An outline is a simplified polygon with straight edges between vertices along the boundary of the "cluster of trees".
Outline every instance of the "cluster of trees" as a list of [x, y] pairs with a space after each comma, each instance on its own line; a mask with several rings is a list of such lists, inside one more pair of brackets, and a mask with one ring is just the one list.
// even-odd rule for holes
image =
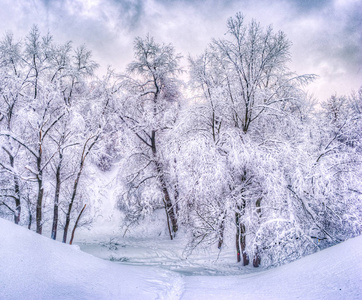
[[[0, 44], [0, 129], [0, 142], [1, 146], [0, 163], [1, 170], [0, 201], [2, 214], [13, 216], [15, 223], [27, 224], [30, 229], [34, 220], [37, 233], [42, 234], [43, 223], [50, 221], [50, 210], [53, 210], [51, 238], [56, 239], [59, 219], [62, 223], [63, 233], [63, 242], [66, 242], [69, 225], [75, 214], [74, 206], [79, 206], [77, 210], [81, 209], [82, 201], [79, 191], [79, 183], [86, 160], [95, 147], [106, 123], [103, 113], [107, 106], [107, 98], [103, 90], [103, 82], [87, 80], [98, 66], [91, 58], [91, 53], [83, 46], [73, 50], [70, 42], [63, 45], [55, 44], [51, 35], [42, 36], [35, 25], [23, 42], [16, 42], [11, 34], [7, 34]], [[60, 209], [64, 212], [60, 219]]]
[[[237, 261], [247, 265], [251, 260], [254, 266], [276, 264], [294, 259], [361, 233], [362, 223], [361, 157], [362, 153], [362, 89], [348, 97], [333, 96], [317, 108], [302, 90], [315, 76], [294, 74], [287, 67], [290, 56], [290, 43], [283, 32], [274, 32], [271, 27], [263, 28], [255, 21], [246, 24], [242, 15], [238, 14], [228, 20], [226, 38], [213, 40], [201, 56], [189, 59], [189, 83], [179, 80], [186, 71], [180, 67], [180, 57], [171, 45], [159, 44], [151, 37], [137, 38], [134, 44], [135, 59], [122, 75], [111, 70], [100, 80], [93, 75], [97, 65], [91, 58], [91, 53], [84, 47], [72, 49], [71, 43], [57, 46], [49, 35], [41, 37], [36, 26], [22, 43], [16, 43], [10, 34], [0, 44], [0, 137], [1, 141], [0, 164], [0, 214], [14, 217], [15, 223], [32, 223], [32, 216], [36, 214], [36, 231], [41, 234], [43, 223], [52, 221], [52, 238], [56, 238], [58, 221], [63, 231], [63, 242], [67, 241], [68, 228], [82, 209], [86, 191], [79, 187], [87, 165], [91, 164], [99, 166], [99, 175], [111, 168], [119, 168], [118, 208], [124, 212], [126, 226], [135, 226], [148, 215], [163, 209], [169, 235], [172, 240], [181, 228], [189, 237], [189, 251], [201, 244], [222, 249], [226, 240], [235, 239]], [[54, 217], [43, 218], [43, 209]], [[59, 217], [59, 206], [63, 212]]]

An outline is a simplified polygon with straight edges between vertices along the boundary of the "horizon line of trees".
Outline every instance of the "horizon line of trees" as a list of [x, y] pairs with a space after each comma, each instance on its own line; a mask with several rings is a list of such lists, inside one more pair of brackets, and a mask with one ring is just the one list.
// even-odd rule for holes
[[[304, 86], [315, 79], [315, 75], [297, 75], [287, 68], [291, 44], [283, 32], [275, 32], [271, 26], [264, 28], [254, 20], [246, 24], [242, 13], [228, 19], [226, 37], [213, 40], [201, 56], [189, 58], [188, 70], [180, 68], [180, 57], [171, 44], [159, 44], [152, 37], [136, 38], [134, 44], [134, 60], [121, 75], [109, 68], [104, 78], [97, 78], [94, 73], [98, 66], [85, 46], [73, 48], [72, 43], [56, 44], [50, 34], [42, 36], [35, 25], [21, 43], [8, 33], [0, 42], [0, 216], [13, 219], [15, 223], [31, 227], [35, 221], [36, 232], [42, 235], [44, 223], [51, 227], [51, 238], [57, 239], [57, 233], [62, 230], [62, 242], [67, 242], [69, 228], [90, 224], [97, 213], [95, 208], [84, 210], [92, 201], [85, 179], [94, 167], [98, 167], [98, 176], [112, 168], [119, 168], [117, 205], [125, 216], [125, 227], [136, 226], [155, 211], [163, 210], [168, 234], [172, 241], [181, 227], [189, 236], [188, 252], [200, 245], [222, 248], [233, 231], [237, 261], [247, 264], [270, 266], [292, 260], [360, 234], [362, 227], [361, 157], [362, 153], [362, 88], [348, 96], [332, 96], [317, 107], [304, 91]], [[184, 72], [188, 72], [189, 80], [186, 84], [179, 79]]]

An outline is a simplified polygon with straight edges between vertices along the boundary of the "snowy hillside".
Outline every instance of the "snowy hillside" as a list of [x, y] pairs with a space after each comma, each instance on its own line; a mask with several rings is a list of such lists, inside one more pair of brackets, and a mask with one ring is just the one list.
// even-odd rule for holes
[[0, 263], [1, 267], [0, 278], [0, 299], [362, 299], [362, 237], [358, 237], [295, 262], [276, 269], [238, 276], [183, 276], [178, 273], [156, 268], [129, 266], [102, 260], [80, 251], [77, 246], [70, 246], [53, 241], [0, 218]]

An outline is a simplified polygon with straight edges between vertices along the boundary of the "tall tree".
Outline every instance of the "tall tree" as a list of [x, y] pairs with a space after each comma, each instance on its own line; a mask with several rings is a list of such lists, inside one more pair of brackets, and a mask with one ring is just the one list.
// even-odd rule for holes
[[[302, 100], [301, 94], [298, 87], [314, 78], [313, 75], [298, 76], [290, 72], [286, 66], [290, 58], [290, 43], [282, 32], [274, 33], [271, 27], [264, 29], [254, 20], [249, 24], [245, 24], [243, 16], [239, 13], [234, 17], [229, 19], [227, 23], [227, 32], [229, 39], [214, 40], [205, 54], [197, 60], [191, 60], [191, 65], [193, 78], [199, 85], [206, 101], [206, 106], [208, 110], [206, 124], [209, 124], [211, 137], [224, 155], [229, 157], [233, 154], [230, 148], [225, 146], [231, 143], [230, 138], [234, 139], [234, 143], [241, 144], [240, 149], [254, 145], [258, 151], [266, 151], [262, 156], [270, 154], [270, 147], [263, 147], [266, 140], [273, 138], [265, 132], [266, 124], [283, 124], [279, 121], [285, 113], [289, 113], [293, 106], [298, 107], [298, 101]], [[256, 175], [257, 166], [253, 164], [234, 166], [231, 159], [227, 159], [230, 177], [232, 182], [229, 186], [229, 192], [235, 200], [233, 210], [235, 214], [237, 261], [243, 260], [243, 264], [247, 265], [249, 261], [246, 249], [247, 243], [246, 239], [247, 231], [252, 229], [246, 223], [251, 217], [245, 213], [251, 211], [257, 216], [261, 217], [266, 191]], [[255, 250], [254, 266], [258, 266], [260, 261], [258, 251]], [[227, 134], [227, 132], [237, 130], [240, 134]], [[239, 152], [239, 156], [245, 156], [248, 152]]]
[[128, 66], [129, 77], [124, 82], [129, 93], [123, 99], [119, 113], [119, 118], [130, 133], [135, 137], [137, 150], [131, 154], [132, 160], [137, 171], [130, 175], [128, 184], [130, 188], [126, 199], [138, 202], [144, 196], [147, 189], [152, 185], [161, 192], [160, 198], [148, 205], [155, 207], [155, 203], [162, 200], [166, 214], [170, 237], [172, 240], [178, 228], [175, 204], [173, 197], [174, 193], [173, 188], [168, 181], [167, 174], [167, 162], [163, 160], [162, 145], [164, 132], [173, 125], [177, 114], [180, 97], [177, 76], [181, 71], [178, 65], [180, 58], [171, 45], [158, 44], [148, 35], [145, 39], [136, 38], [134, 46], [136, 60]]
[[[16, 43], [9, 33], [0, 43], [0, 50], [1, 54], [0, 67], [1, 80], [0, 85], [1, 104], [0, 127], [1, 148], [0, 171], [5, 175], [1, 186], [0, 205], [7, 208], [14, 216], [15, 224], [20, 222], [22, 197], [27, 205], [29, 213], [29, 228], [32, 220], [34, 206], [36, 206], [36, 231], [41, 234], [44, 221], [44, 208], [48, 210], [45, 204], [47, 192], [43, 189], [54, 187], [54, 210], [52, 236], [55, 240], [59, 216], [59, 206], [62, 193], [62, 186], [69, 184], [72, 172], [69, 166], [73, 156], [66, 150], [72, 147], [75, 153], [82, 152], [84, 134], [88, 139], [99, 135], [99, 130], [102, 113], [98, 116], [95, 109], [90, 110], [98, 117], [89, 116], [89, 101], [94, 101], [93, 107], [101, 106], [97, 102], [94, 94], [100, 90], [101, 83], [87, 83], [98, 65], [92, 60], [91, 53], [84, 45], [73, 50], [70, 42], [60, 45], [55, 44], [51, 35], [41, 36], [38, 27], [34, 25], [22, 43]], [[75, 129], [80, 118], [84, 124], [91, 122], [89, 129], [79, 132]], [[74, 202], [78, 185], [73, 184], [73, 195], [70, 202]], [[66, 217], [69, 226], [70, 212]], [[81, 159], [82, 171], [85, 162]], [[73, 172], [74, 177], [81, 177], [75, 175], [79, 170]], [[99, 96], [99, 102], [103, 102], [103, 98]], [[51, 165], [54, 170], [54, 175], [50, 170]]]
[[[1, 58], [0, 66], [1, 70], [0, 89], [1, 98], [0, 99], [0, 125], [2, 129], [8, 132], [13, 132], [18, 109], [22, 102], [22, 91], [25, 87], [28, 75], [23, 75], [19, 72], [21, 68], [21, 48], [20, 43], [16, 42], [11, 34], [7, 34], [0, 43], [0, 54]], [[1, 194], [2, 199], [13, 198], [15, 206], [14, 209], [3, 201], [1, 202], [11, 210], [14, 216], [14, 221], [17, 225], [20, 221], [21, 213], [21, 186], [19, 175], [16, 169], [16, 155], [18, 151], [18, 145], [8, 138], [2, 144], [2, 149], [6, 154], [8, 158], [8, 165], [4, 162], [0, 162], [3, 171], [9, 175], [8, 179], [12, 181], [11, 188], [5, 188], [5, 193]]]

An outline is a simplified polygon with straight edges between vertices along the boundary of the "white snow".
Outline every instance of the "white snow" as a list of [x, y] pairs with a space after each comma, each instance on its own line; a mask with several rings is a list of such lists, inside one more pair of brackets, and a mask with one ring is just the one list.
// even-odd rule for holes
[[0, 249], [0, 299], [100, 299], [177, 299], [179, 290], [180, 280], [178, 276], [168, 271], [142, 267], [125, 266], [100, 259], [80, 251], [78, 246], [69, 246], [42, 236], [4, 220], [0, 218], [0, 234], [1, 238]]
[[79, 246], [70, 246], [53, 241], [0, 218], [0, 299], [172, 299], [314, 299], [362, 299], [362, 236], [352, 239], [333, 247], [278, 268], [243, 275], [223, 276], [185, 276], [180, 273], [154, 267], [134, 266], [102, 260], [79, 250]]

